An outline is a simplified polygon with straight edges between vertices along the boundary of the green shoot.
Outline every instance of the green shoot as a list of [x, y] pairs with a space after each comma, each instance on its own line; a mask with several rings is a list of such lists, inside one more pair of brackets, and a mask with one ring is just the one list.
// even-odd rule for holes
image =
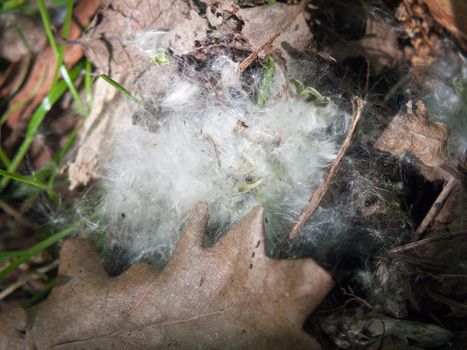
[[28, 252], [24, 250], [19, 250], [21, 251], [10, 251], [0, 252], [0, 263], [2, 263], [10, 259], [26, 256], [28, 253]]
[[[73, 1], [67, 0], [67, 5], [65, 19], [63, 27], [62, 36], [63, 39], [66, 40], [68, 39], [69, 32], [71, 24], [73, 5]], [[53, 78], [52, 82], [52, 86], [55, 85], [58, 79], [58, 74], [63, 64], [65, 50], [65, 46], [63, 43], [59, 48], [59, 53], [57, 59], [57, 64], [55, 69]]]
[[163, 51], [155, 54], [151, 57], [151, 60], [154, 64], [159, 65], [164, 65], [168, 64], [169, 60], [167, 52]]
[[[82, 108], [82, 102], [77, 89], [74, 85], [73, 80], [70, 76], [69, 71], [63, 63], [63, 54], [57, 45], [56, 41], [52, 32], [52, 27], [47, 9], [45, 5], [44, 0], [37, 0], [37, 2], [42, 21], [51, 47], [57, 58], [57, 67], [60, 72], [72, 95], [79, 107]], [[71, 21], [71, 13], [69, 16], [69, 6], [67, 6], [67, 11], [66, 20]], [[64, 23], [64, 29], [69, 28], [70, 23]], [[73, 0], [68, 0], [68, 4], [69, 3], [73, 4]]]
[[33, 177], [29, 177], [25, 176], [19, 174], [6, 171], [2, 169], [0, 169], [0, 175], [4, 177], [7, 177], [16, 181], [30, 185], [31, 185], [44, 190], [49, 190], [48, 186], [47, 185], [42, 183]]
[[259, 96], [257, 100], [257, 106], [261, 107], [262, 106], [266, 103], [266, 101], [269, 96], [271, 86], [275, 69], [275, 65], [273, 60], [269, 57], [268, 57], [266, 61], [266, 71], [263, 78], [260, 90]]
[[86, 100], [90, 106], [92, 102], [92, 66], [91, 62], [87, 59], [86, 58], [85, 65], [84, 86], [86, 96]]
[[131, 101], [135, 102], [140, 105], [143, 106], [143, 101], [134, 95], [120, 84], [105, 74], [100, 74], [102, 75], [97, 76], [97, 78], [101, 78], [109, 84], [115, 88], [130, 99]]
[[291, 81], [294, 85], [297, 91], [298, 95], [302, 97], [307, 100], [309, 99], [313, 99], [316, 105], [322, 106], [326, 105], [330, 102], [330, 98], [326, 96], [321, 95], [319, 91], [313, 87], [309, 86], [305, 88], [304, 84], [296, 79], [292, 79]]

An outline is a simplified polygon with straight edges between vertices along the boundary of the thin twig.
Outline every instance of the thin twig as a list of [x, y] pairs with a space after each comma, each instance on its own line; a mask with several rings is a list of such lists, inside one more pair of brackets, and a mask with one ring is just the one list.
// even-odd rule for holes
[[457, 232], [447, 233], [436, 235], [423, 239], [413, 242], [402, 245], [391, 249], [391, 250], [387, 251], [386, 255], [394, 257], [394, 256], [399, 255], [416, 248], [430, 243], [442, 241], [456, 238], [467, 234], [467, 230], [463, 230]]
[[423, 220], [416, 230], [416, 234], [420, 235], [426, 231], [429, 226], [433, 223], [436, 217], [439, 213], [444, 204], [455, 187], [459, 185], [459, 180], [453, 176], [451, 174], [448, 180], [443, 187], [443, 188]]
[[303, 12], [308, 1], [306, 0], [302, 0], [300, 4], [297, 6], [295, 11], [288, 17], [286, 22], [279, 28], [277, 30], [262, 46], [254, 51], [244, 60], [239, 64], [239, 68], [242, 72], [251, 65], [252, 62], [258, 57], [259, 53], [267, 49], [272, 45], [273, 41], [289, 27], [294, 21], [299, 14]]
[[297, 236], [298, 232], [314, 213], [328, 189], [349, 147], [355, 134], [363, 111], [364, 103], [360, 97], [355, 97], [353, 100], [353, 119], [351, 127], [334, 161], [325, 178], [315, 191], [310, 198], [307, 206], [302, 211], [295, 224], [294, 224], [289, 232], [289, 238], [292, 239]]
[[259, 53], [268, 48], [273, 42], [273, 41], [282, 33], [278, 32], [272, 36], [259, 48], [254, 51], [244, 60], [239, 64], [239, 68], [241, 72], [248, 68], [249, 65], [258, 57]]

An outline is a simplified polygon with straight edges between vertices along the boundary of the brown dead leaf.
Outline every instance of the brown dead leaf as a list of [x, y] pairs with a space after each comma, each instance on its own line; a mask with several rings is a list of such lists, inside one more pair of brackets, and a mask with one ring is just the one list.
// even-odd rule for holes
[[174, 347], [185, 349], [199, 348], [270, 349], [320, 349], [318, 343], [302, 329], [305, 318], [321, 301], [333, 285], [331, 276], [310, 259], [296, 260], [275, 260], [265, 256], [264, 243], [263, 208], [257, 208], [238, 224], [212, 248], [202, 248], [202, 239], [207, 221], [207, 206], [199, 203], [191, 214], [171, 261], [159, 274], [152, 268], [142, 263], [136, 264], [123, 274], [111, 279], [100, 264], [97, 253], [90, 242], [79, 239], [67, 240], [62, 247], [59, 274], [70, 276], [70, 282], [54, 290], [47, 300], [27, 312], [16, 309], [2, 316], [0, 322], [3, 336], [0, 340], [0, 349], [148, 349]]
[[421, 101], [417, 102], [417, 109], [416, 113], [412, 113], [412, 102], [408, 101], [406, 113], [400, 113], [394, 117], [389, 125], [381, 135], [375, 144], [375, 148], [381, 151], [389, 153], [397, 157], [408, 153], [416, 157], [426, 166], [435, 167], [443, 165], [447, 159], [447, 142], [449, 134], [449, 130], [445, 124], [438, 122], [431, 122], [428, 118], [425, 107]]
[[245, 22], [242, 30], [242, 34], [248, 41], [253, 49], [258, 49], [272, 37], [276, 34], [279, 34], [272, 44], [273, 49], [277, 49], [286, 57], [288, 57], [287, 52], [282, 48], [281, 43], [286, 42], [295, 49], [302, 51], [308, 47], [312, 39], [312, 35], [306, 22], [304, 7], [304, 3], [302, 0], [301, 4], [295, 5], [290, 5], [279, 3], [272, 5], [261, 6], [250, 8], [239, 9], [236, 15]]

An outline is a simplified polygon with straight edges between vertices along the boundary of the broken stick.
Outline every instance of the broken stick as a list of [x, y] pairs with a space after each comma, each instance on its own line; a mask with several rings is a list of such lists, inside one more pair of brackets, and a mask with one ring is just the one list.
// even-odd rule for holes
[[428, 212], [423, 220], [416, 230], [416, 234], [420, 235], [425, 232], [428, 228], [433, 222], [451, 193], [459, 184], [459, 180], [455, 177], [450, 174], [446, 183], [445, 183], [441, 192], [438, 196]]
[[273, 41], [282, 33], [278, 32], [272, 36], [259, 48], [254, 51], [245, 59], [239, 64], [239, 67], [240, 71], [243, 71], [258, 57], [259, 53], [271, 46], [273, 42]]
[[307, 206], [303, 209], [296, 222], [289, 231], [289, 238], [293, 239], [297, 236], [298, 232], [308, 220], [313, 215], [322, 199], [327, 191], [341, 163], [343, 158], [347, 151], [356, 132], [362, 113], [364, 105], [364, 101], [359, 97], [354, 97], [353, 102], [353, 118], [351, 127], [347, 134], [345, 139], [336, 157], [325, 178], [314, 192], [310, 198]]

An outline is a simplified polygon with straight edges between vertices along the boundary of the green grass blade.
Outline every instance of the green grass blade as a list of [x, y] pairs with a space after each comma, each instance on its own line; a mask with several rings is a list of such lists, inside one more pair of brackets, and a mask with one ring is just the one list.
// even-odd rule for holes
[[66, 13], [62, 31], [62, 39], [67, 40], [68, 38], [71, 26], [72, 16], [74, 1], [75, 0], [67, 0], [66, 5]]
[[52, 49], [56, 56], [60, 55], [59, 54], [59, 50], [56, 41], [52, 32], [52, 27], [49, 15], [47, 9], [45, 5], [44, 0], [37, 0], [37, 3], [38, 7], [45, 31]]
[[60, 71], [63, 79], [66, 83], [73, 97], [78, 105], [79, 110], [84, 110], [84, 106], [81, 100], [81, 98], [77, 89], [74, 84], [69, 72], [65, 65], [62, 64], [60, 67]]
[[[58, 100], [63, 95], [67, 89], [67, 84], [63, 81], [61, 81], [54, 86], [52, 88], [35, 111], [29, 123], [24, 140], [23, 141], [7, 169], [10, 172], [15, 172], [27, 153], [35, 135], [44, 118], [47, 113]], [[11, 179], [4, 177], [0, 182], [0, 192], [3, 191]], [[78, 65], [73, 68], [71, 74], [72, 79], [76, 78], [81, 68], [81, 65]]]
[[[73, 0], [67, 0], [67, 5], [64, 24], [63, 23], [62, 38], [67, 41], [69, 33], [71, 24], [73, 5]], [[63, 64], [64, 55], [65, 51], [65, 46], [63, 43], [59, 48], [59, 53], [57, 57], [57, 64], [54, 73], [53, 79], [52, 86], [55, 85], [58, 80], [58, 74]]]
[[92, 101], [92, 66], [91, 62], [87, 59], [86, 58], [85, 65], [85, 70], [84, 85], [86, 97], [86, 99], [89, 105], [91, 105]]
[[[27, 197], [27, 199], [32, 198], [43, 192], [43, 190], [35, 187], [29, 186], [21, 186], [15, 189], [10, 193], [6, 193], [1, 197], [7, 200], [12, 200], [19, 199]], [[55, 190], [63, 188], [64, 189], [69, 186], [69, 181], [60, 179], [61, 180], [55, 180], [53, 185], [53, 189]]]
[[102, 74], [97, 77], [101, 78], [109, 84], [115, 88], [126, 96], [131, 100], [141, 105], [143, 105], [142, 101], [137, 97], [130, 92], [120, 84], [105, 74]]
[[[37, 0], [37, 3], [45, 31], [52, 49], [55, 54], [57, 58], [57, 64], [64, 80], [66, 83], [73, 97], [80, 108], [82, 108], [82, 102], [78, 92], [69, 74], [68, 70], [64, 64], [60, 62], [60, 58], [62, 55], [62, 62], [63, 60], [63, 55], [60, 54], [60, 50], [52, 32], [52, 27], [49, 15], [47, 9], [45, 5], [44, 0]], [[67, 12], [68, 10], [68, 4], [67, 6]], [[71, 16], [69, 20], [71, 21]]]
[[24, 250], [20, 250], [18, 251], [10, 251], [0, 252], [0, 263], [2, 263], [6, 261], [7, 260], [24, 256], [28, 255], [28, 252]]
[[76, 232], [80, 226], [78, 221], [69, 227], [54, 234], [30, 248], [25, 250], [25, 254], [19, 257], [2, 270], [0, 272], [0, 278], [3, 278], [16, 269], [20, 265], [28, 260], [35, 255], [53, 245], [62, 239]]
[[0, 169], [0, 174], [1, 176], [9, 178], [19, 182], [31, 185], [42, 189], [47, 190], [49, 189], [47, 185], [40, 182], [34, 178], [25, 176], [19, 174], [6, 171], [2, 169]]

